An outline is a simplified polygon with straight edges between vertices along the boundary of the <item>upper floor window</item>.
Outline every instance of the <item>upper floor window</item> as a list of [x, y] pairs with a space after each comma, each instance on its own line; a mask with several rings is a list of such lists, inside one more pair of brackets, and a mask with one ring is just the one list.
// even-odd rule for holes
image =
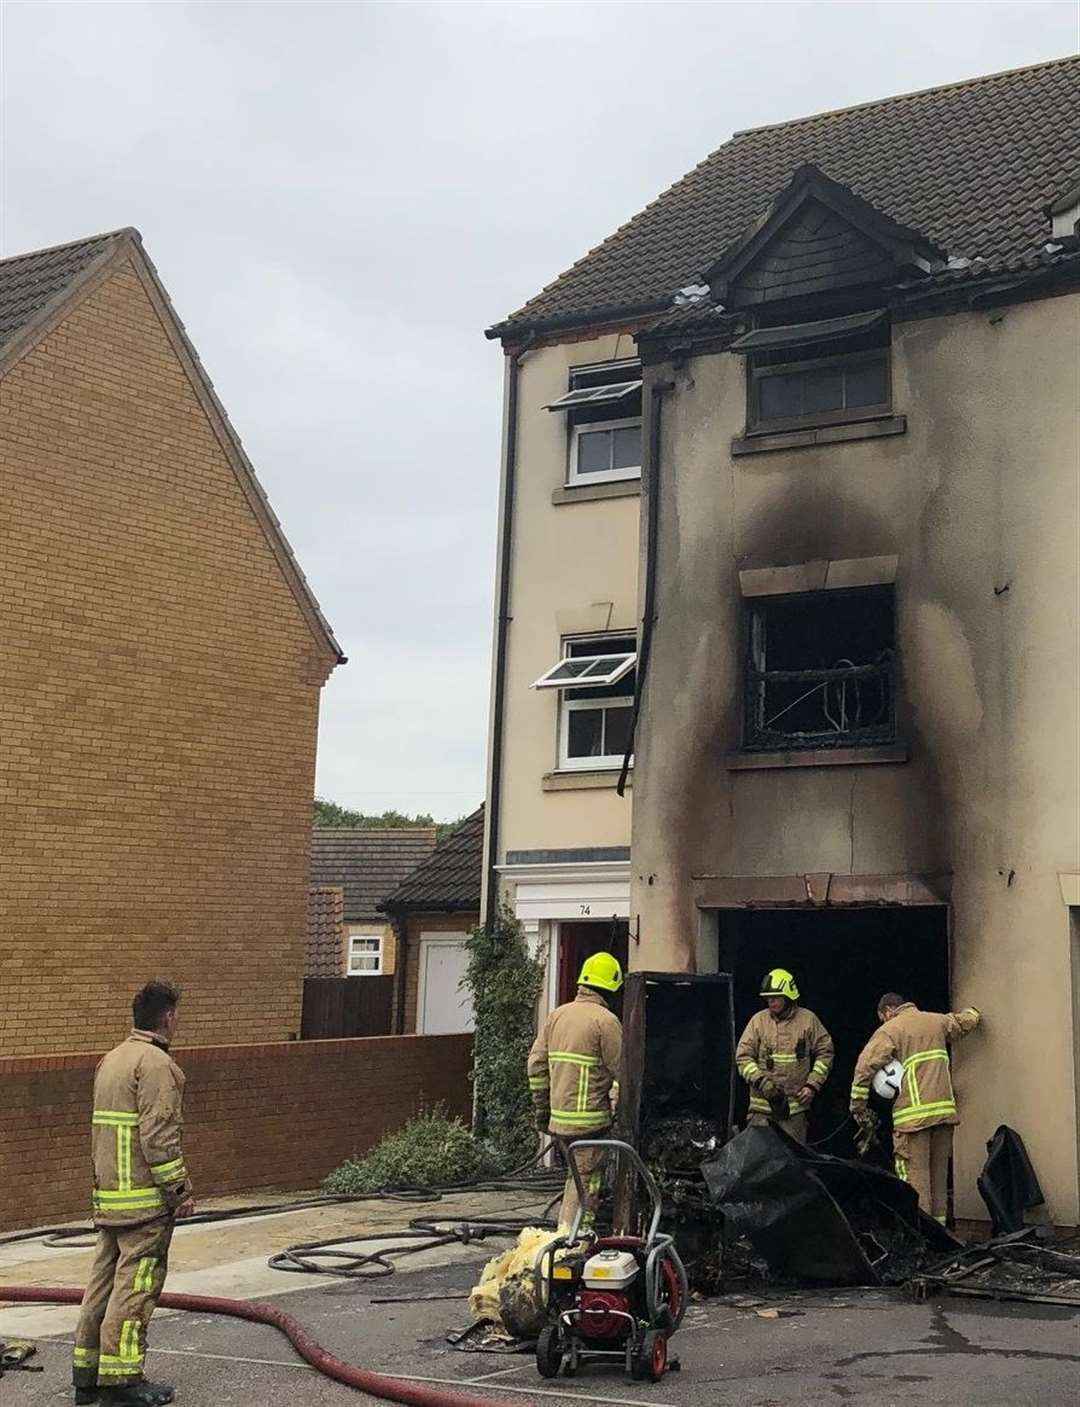
[[747, 428], [751, 431], [777, 431], [846, 423], [892, 413], [890, 329], [884, 312], [875, 311], [798, 325], [759, 328], [734, 342], [732, 349], [749, 355]]
[[636, 669], [636, 640], [633, 634], [581, 637], [563, 641], [563, 658], [536, 681], [534, 688], [559, 688], [558, 767], [569, 770], [613, 768], [621, 766], [631, 735]]
[[893, 587], [888, 585], [845, 590], [824, 590], [796, 596], [767, 596], [747, 600], [747, 649], [744, 727], [744, 746], [760, 751], [886, 744], [895, 740], [896, 667]]
[[547, 410], [566, 412], [569, 431], [568, 485], [575, 485], [631, 479], [639, 476], [641, 471], [642, 384], [640, 362], [633, 360], [573, 368], [570, 373], [570, 388], [567, 394], [548, 405]]

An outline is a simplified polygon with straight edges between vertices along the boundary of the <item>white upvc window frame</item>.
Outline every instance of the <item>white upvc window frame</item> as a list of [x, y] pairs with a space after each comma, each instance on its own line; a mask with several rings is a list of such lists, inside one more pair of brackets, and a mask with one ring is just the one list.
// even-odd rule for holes
[[571, 712], [587, 709], [632, 708], [634, 701], [632, 694], [624, 697], [591, 699], [568, 699], [564, 696], [560, 698], [558, 765], [559, 771], [589, 771], [610, 770], [622, 767], [624, 759], [624, 753], [592, 755], [572, 758], [569, 753], [569, 721]]
[[[621, 651], [575, 656], [565, 655], [529, 686], [535, 689], [601, 688], [613, 685], [637, 666], [637, 651]], [[563, 678], [558, 677], [570, 660], [591, 666], [601, 663], [607, 664], [607, 669], [602, 674]]]
[[641, 464], [624, 468], [582, 472], [578, 470], [579, 452], [579, 442], [582, 435], [633, 427], [641, 429], [643, 421], [640, 415], [627, 418], [578, 424], [571, 426], [568, 487], [606, 482], [616, 482], [637, 479], [641, 477]]
[[[385, 959], [385, 936], [380, 934], [362, 933], [348, 934], [347, 963], [347, 977], [366, 977], [383, 975]], [[354, 945], [374, 944], [378, 946], [374, 949], [359, 947], [359, 954], [376, 957], [376, 966], [353, 970]]]

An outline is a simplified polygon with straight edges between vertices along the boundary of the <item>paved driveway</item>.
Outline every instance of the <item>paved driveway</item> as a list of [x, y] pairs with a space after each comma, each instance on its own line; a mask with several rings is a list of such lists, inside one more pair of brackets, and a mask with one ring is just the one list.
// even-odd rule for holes
[[[985, 1407], [1033, 1402], [1045, 1407], [1077, 1403], [1080, 1378], [1080, 1317], [1068, 1310], [949, 1299], [916, 1306], [891, 1293], [854, 1291], [802, 1295], [772, 1302], [789, 1312], [771, 1319], [721, 1301], [694, 1304], [673, 1344], [684, 1366], [656, 1386], [636, 1384], [608, 1365], [584, 1367], [574, 1380], [539, 1380], [530, 1358], [460, 1353], [446, 1345], [446, 1331], [467, 1322], [465, 1299], [424, 1297], [464, 1295], [475, 1277], [476, 1263], [460, 1261], [362, 1284], [324, 1282], [273, 1299], [307, 1326], [324, 1346], [349, 1362], [427, 1382], [464, 1386], [494, 1401], [548, 1407], [559, 1397], [574, 1403], [650, 1404], [654, 1407], [703, 1407], [730, 1403], [745, 1407], [831, 1407], [848, 1400], [866, 1407]], [[154, 1322], [151, 1373], [174, 1383], [182, 1407], [263, 1406], [337, 1407], [372, 1399], [322, 1378], [296, 1359], [289, 1344], [270, 1328], [207, 1316], [173, 1315]], [[11, 1375], [0, 1386], [3, 1407], [54, 1407], [69, 1394], [67, 1333], [40, 1343], [41, 1376]], [[375, 1304], [386, 1296], [407, 1298], [407, 1303]]]

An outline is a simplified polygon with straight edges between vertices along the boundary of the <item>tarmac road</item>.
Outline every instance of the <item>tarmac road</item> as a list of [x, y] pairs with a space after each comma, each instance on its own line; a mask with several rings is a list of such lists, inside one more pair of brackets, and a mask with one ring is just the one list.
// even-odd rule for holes
[[[684, 1366], [657, 1385], [637, 1384], [609, 1365], [585, 1365], [575, 1379], [539, 1380], [531, 1357], [462, 1353], [446, 1345], [446, 1330], [467, 1324], [465, 1299], [424, 1300], [422, 1296], [464, 1294], [475, 1278], [476, 1264], [458, 1262], [364, 1283], [324, 1283], [274, 1298], [333, 1352], [350, 1362], [423, 1381], [463, 1386], [524, 1407], [551, 1407], [556, 1398], [583, 1404], [648, 1404], [652, 1407], [706, 1407], [730, 1403], [745, 1407], [832, 1407], [849, 1400], [863, 1407], [997, 1407], [1001, 1404], [1038, 1403], [1040, 1407], [1074, 1404], [1080, 1395], [1080, 1316], [1071, 1310], [950, 1298], [918, 1306], [891, 1292], [853, 1290], [780, 1297], [766, 1303], [787, 1311], [781, 1318], [761, 1318], [756, 1311], [719, 1300], [693, 1304], [672, 1346]], [[322, 1378], [297, 1360], [288, 1342], [268, 1327], [208, 1316], [174, 1315], [154, 1321], [150, 1376], [175, 1383], [180, 1407], [279, 1407], [336, 1407], [374, 1400]], [[1, 1407], [53, 1407], [70, 1398], [69, 1334], [39, 1342], [43, 1375], [10, 1374], [0, 1385]], [[377, 1305], [372, 1301], [387, 1296], [411, 1297], [407, 1304]]]

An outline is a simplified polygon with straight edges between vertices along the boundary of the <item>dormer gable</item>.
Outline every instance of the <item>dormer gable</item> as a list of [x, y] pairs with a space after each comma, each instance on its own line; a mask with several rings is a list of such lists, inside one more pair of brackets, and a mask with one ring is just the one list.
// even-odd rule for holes
[[787, 188], [778, 195], [766, 213], [703, 274], [714, 299], [728, 308], [749, 307], [885, 285], [906, 277], [924, 275], [944, 265], [945, 255], [918, 231], [902, 225], [809, 163], [798, 168]]

